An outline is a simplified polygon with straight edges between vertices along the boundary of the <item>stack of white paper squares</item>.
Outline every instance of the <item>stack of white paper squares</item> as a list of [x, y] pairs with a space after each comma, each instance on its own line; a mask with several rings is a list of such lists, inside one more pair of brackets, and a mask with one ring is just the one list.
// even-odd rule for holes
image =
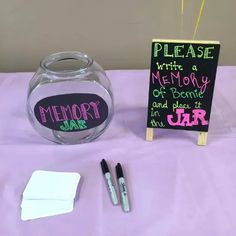
[[67, 172], [60, 172], [42, 171], [38, 170], [33, 173], [24, 191], [21, 206], [22, 209], [21, 214], [21, 220], [27, 220], [50, 216], [55, 215], [67, 213], [73, 211], [74, 201], [76, 194], [77, 187], [81, 176], [77, 173]]

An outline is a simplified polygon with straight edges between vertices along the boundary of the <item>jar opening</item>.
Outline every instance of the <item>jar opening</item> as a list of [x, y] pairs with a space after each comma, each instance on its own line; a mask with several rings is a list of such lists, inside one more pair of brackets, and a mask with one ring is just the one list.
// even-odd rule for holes
[[40, 64], [43, 69], [49, 73], [56, 74], [56, 75], [67, 74], [79, 73], [84, 72], [92, 65], [93, 61], [92, 59], [85, 54], [78, 52], [72, 52], [68, 51], [70, 52], [61, 52], [53, 54], [45, 58]]

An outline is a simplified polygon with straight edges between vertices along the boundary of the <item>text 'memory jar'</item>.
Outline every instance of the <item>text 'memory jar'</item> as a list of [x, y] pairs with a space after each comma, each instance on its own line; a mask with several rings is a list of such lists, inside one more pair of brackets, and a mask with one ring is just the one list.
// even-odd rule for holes
[[42, 60], [38, 69], [34, 76], [31, 80], [29, 85], [27, 101], [27, 110], [29, 119], [33, 126], [40, 135], [54, 142], [64, 144], [75, 144], [88, 142], [96, 138], [104, 132], [111, 120], [113, 113], [113, 96], [110, 82], [104, 71], [93, 59], [82, 53], [73, 51], [71, 52], [60, 52], [51, 55]]

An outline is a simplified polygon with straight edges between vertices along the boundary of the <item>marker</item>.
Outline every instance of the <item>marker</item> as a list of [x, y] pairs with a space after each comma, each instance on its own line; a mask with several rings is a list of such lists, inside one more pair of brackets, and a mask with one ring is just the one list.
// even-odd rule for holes
[[120, 163], [119, 162], [116, 166], [116, 173], [119, 185], [120, 194], [121, 198], [122, 206], [124, 212], [129, 212], [130, 210], [130, 208], [128, 196], [127, 189], [124, 177], [122, 168]]
[[113, 182], [112, 177], [107, 164], [105, 160], [103, 158], [101, 162], [100, 162], [102, 170], [107, 187], [111, 200], [114, 205], [117, 205], [118, 204], [118, 200], [117, 195]]

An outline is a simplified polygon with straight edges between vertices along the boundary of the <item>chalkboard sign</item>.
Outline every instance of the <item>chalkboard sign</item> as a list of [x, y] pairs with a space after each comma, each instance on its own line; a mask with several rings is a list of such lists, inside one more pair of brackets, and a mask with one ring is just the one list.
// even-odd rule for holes
[[93, 94], [82, 93], [80, 94], [68, 94], [58, 95], [47, 97], [41, 100], [35, 105], [34, 109], [34, 113], [39, 123], [44, 126], [50, 129], [65, 132], [74, 132], [81, 131], [93, 128], [100, 125], [107, 119], [108, 115], [108, 106], [104, 100], [100, 96]]
[[171, 40], [152, 40], [151, 66], [150, 73], [149, 98], [148, 109], [147, 128], [153, 128], [176, 129], [191, 130], [203, 132], [208, 132], [213, 93], [220, 46], [219, 42], [213, 41], [193, 41]]

